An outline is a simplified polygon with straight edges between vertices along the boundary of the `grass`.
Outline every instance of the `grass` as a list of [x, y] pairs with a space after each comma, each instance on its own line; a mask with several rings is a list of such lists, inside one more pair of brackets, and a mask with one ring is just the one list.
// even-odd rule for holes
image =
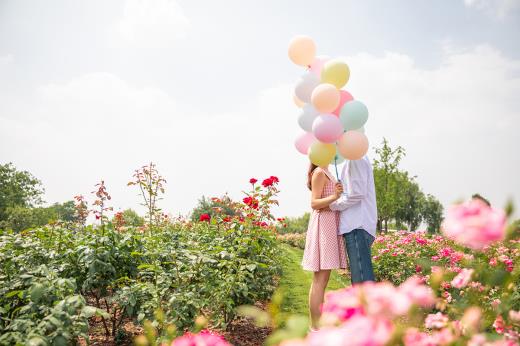
[[[308, 315], [308, 296], [309, 290], [312, 280], [312, 272], [304, 271], [301, 266], [301, 262], [304, 252], [300, 249], [282, 243], [283, 257], [283, 273], [281, 278], [279, 287], [283, 293], [284, 299], [282, 305], [282, 311], [287, 313]], [[343, 276], [339, 275], [337, 271], [333, 269], [328, 285], [327, 290], [334, 290], [346, 287], [350, 284], [350, 280]]]

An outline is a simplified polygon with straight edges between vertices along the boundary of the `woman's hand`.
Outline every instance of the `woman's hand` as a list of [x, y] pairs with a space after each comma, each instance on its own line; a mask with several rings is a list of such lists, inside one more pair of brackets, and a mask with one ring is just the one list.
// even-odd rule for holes
[[341, 196], [344, 190], [343, 189], [343, 184], [341, 182], [337, 182], [335, 185], [335, 192], [334, 194], [336, 199], [339, 199]]

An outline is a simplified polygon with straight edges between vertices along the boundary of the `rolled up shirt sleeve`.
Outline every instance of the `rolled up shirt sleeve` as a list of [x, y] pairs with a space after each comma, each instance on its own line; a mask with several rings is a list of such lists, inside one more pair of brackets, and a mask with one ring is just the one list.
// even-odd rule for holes
[[366, 163], [363, 158], [362, 160], [350, 161], [349, 164], [349, 168], [346, 179], [346, 183], [343, 183], [346, 194], [342, 195], [338, 200], [330, 204], [329, 208], [334, 211], [342, 211], [351, 207], [362, 201], [365, 197], [367, 193], [368, 177]]

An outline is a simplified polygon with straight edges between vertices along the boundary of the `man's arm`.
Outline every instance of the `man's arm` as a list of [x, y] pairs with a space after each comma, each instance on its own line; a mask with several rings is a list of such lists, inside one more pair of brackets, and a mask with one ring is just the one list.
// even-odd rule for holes
[[342, 195], [338, 200], [330, 204], [329, 208], [334, 211], [343, 211], [361, 202], [365, 197], [367, 193], [368, 173], [368, 168], [367, 162], [363, 159], [349, 162], [349, 169], [346, 180], [346, 195]]

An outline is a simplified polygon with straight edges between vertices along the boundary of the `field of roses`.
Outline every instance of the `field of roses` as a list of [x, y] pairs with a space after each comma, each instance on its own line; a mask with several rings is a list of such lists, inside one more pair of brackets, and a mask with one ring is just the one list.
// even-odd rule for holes
[[[309, 334], [293, 326], [278, 330], [271, 338], [285, 346], [336, 345], [399, 345], [414, 346], [459, 345], [483, 346], [518, 345], [520, 334], [520, 229], [518, 222], [507, 226], [507, 213], [490, 207], [479, 201], [471, 201], [452, 207], [448, 212], [441, 234], [433, 235], [422, 232], [391, 232], [379, 235], [374, 243], [373, 254], [377, 283], [368, 283], [328, 293], [322, 308], [322, 327], [318, 332]], [[279, 236], [280, 241], [299, 246], [299, 236]]]
[[223, 214], [219, 207], [194, 222], [183, 219], [172, 220], [161, 214], [150, 215], [150, 224], [143, 227], [126, 226], [118, 215], [110, 222], [106, 216], [110, 197], [103, 183], [98, 184], [92, 211], [87, 209], [83, 197], [77, 197], [79, 213], [93, 214], [97, 223], [92, 225], [58, 223], [21, 232], [0, 231], [0, 345], [70, 345], [89, 340], [89, 326], [100, 325], [108, 341], [132, 343], [132, 336], [123, 328], [128, 321], [159, 343], [183, 334], [187, 330], [199, 330], [197, 321], [210, 321], [210, 327], [217, 329], [225, 328], [235, 317], [238, 306], [270, 298], [279, 272], [277, 244], [271, 225], [276, 222], [270, 214], [270, 206], [275, 202], [277, 179], [271, 176], [262, 184], [254, 185], [242, 202], [232, 202], [233, 215]]

